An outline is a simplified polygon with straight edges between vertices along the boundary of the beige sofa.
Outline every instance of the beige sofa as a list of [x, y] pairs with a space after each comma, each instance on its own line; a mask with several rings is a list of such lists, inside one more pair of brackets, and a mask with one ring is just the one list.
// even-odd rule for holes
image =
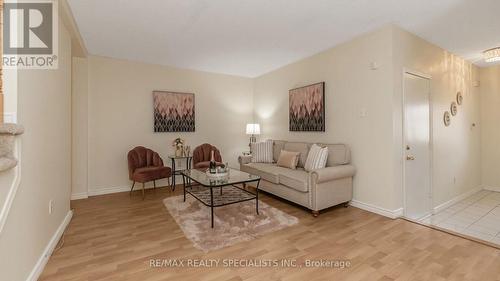
[[[309, 172], [305, 171], [303, 167], [306, 161], [308, 153], [312, 143], [292, 142], [273, 140], [273, 157], [274, 163], [251, 163], [251, 156], [239, 156], [240, 170], [252, 174], [260, 176], [262, 179], [258, 188], [285, 199], [311, 209], [314, 216], [318, 215], [320, 210], [343, 203], [346, 204], [352, 199], [352, 180], [355, 173], [355, 168], [350, 164], [350, 150], [345, 144], [325, 144], [329, 149], [329, 153], [326, 167]], [[294, 170], [282, 167], [276, 165], [281, 150], [300, 152], [300, 158], [298, 164], [298, 168]]]

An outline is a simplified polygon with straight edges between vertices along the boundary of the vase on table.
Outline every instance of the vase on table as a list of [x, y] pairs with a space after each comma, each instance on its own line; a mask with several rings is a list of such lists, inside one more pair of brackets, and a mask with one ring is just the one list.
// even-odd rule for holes
[[182, 146], [181, 147], [177, 146], [175, 152], [175, 156], [178, 157], [179, 157], [183, 156], [184, 152], [184, 150]]

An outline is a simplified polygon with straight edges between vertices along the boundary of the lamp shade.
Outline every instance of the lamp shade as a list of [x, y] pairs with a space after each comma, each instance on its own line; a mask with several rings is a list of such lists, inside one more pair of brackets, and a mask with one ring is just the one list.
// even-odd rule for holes
[[246, 127], [246, 134], [249, 135], [260, 135], [260, 124], [247, 124]]

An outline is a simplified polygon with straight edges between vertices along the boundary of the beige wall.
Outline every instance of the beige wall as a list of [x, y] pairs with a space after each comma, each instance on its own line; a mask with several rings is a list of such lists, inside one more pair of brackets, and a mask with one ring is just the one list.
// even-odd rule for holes
[[[471, 126], [474, 123], [478, 124], [480, 119], [479, 102], [479, 88], [473, 86], [473, 82], [478, 80], [479, 69], [468, 62], [414, 35], [394, 26], [393, 44], [394, 56], [394, 80], [395, 84], [394, 97], [394, 150], [396, 193], [397, 198], [402, 198], [402, 146], [402, 120], [401, 116], [403, 80], [402, 76], [404, 68], [414, 70], [431, 76], [432, 129], [433, 135], [433, 207], [438, 206], [462, 194], [480, 187], [481, 183], [480, 175], [481, 171], [480, 154], [480, 128]], [[463, 105], [458, 107], [458, 114], [452, 118], [450, 127], [445, 127], [443, 121], [443, 113], [450, 110], [451, 102], [456, 100], [457, 91], [462, 91], [464, 98]]]
[[73, 57], [72, 62], [72, 137], [72, 196], [78, 196], [72, 198], [83, 198], [87, 196], [88, 182], [88, 60], [85, 58]]
[[[50, 240], [69, 211], [69, 202], [71, 179], [71, 44], [68, 32], [61, 22], [59, 28], [59, 68], [55, 70], [20, 70], [18, 74], [18, 122], [25, 126], [26, 131], [22, 138], [21, 181], [4, 229], [0, 237], [0, 275], [2, 280], [25, 280], [34, 267]], [[55, 204], [52, 215], [48, 213], [49, 200], [54, 200]]]
[[[171, 145], [172, 140], [179, 136], [185, 139], [192, 148], [205, 142], [214, 144], [221, 150], [224, 161], [229, 161], [230, 165], [237, 166], [237, 156], [247, 148], [248, 139], [245, 133], [245, 125], [252, 120], [253, 107], [252, 100], [253, 83], [251, 79], [168, 67], [93, 56], [88, 61], [89, 74], [88, 103], [88, 143], [89, 150], [88, 159], [88, 183], [90, 194], [128, 189], [131, 183], [128, 179], [127, 160], [126, 156], [128, 151], [138, 145], [146, 146], [160, 153], [166, 164], [170, 165], [166, 155], [173, 153]], [[153, 125], [152, 90], [165, 90], [195, 93], [196, 111], [196, 133], [153, 133]]]
[[500, 190], [500, 175], [499, 171], [500, 161], [500, 127], [499, 123], [500, 117], [500, 66], [492, 66], [494, 67], [481, 68], [480, 73], [481, 110], [481, 116], [482, 150], [482, 183], [485, 187]]
[[[370, 33], [321, 53], [261, 76], [255, 79], [255, 94], [254, 99], [256, 120], [262, 124], [263, 138], [332, 143], [347, 143], [352, 149], [352, 162], [356, 167], [357, 171], [354, 181], [354, 199], [366, 203], [392, 210], [395, 208], [392, 153], [392, 95], [393, 89], [392, 85], [393, 73], [391, 42], [392, 30], [389, 26], [380, 30]], [[307, 133], [289, 132], [288, 123], [288, 90], [321, 81], [325, 81], [326, 132], [322, 133]], [[370, 62], [376, 62], [380, 67], [374, 71], [370, 68]], [[362, 116], [362, 111], [366, 111], [366, 116]]]
[[[388, 26], [321, 53], [284, 67], [255, 79], [255, 94], [254, 99], [256, 119], [262, 123], [264, 136], [271, 138], [317, 142], [342, 142], [352, 146], [352, 163], [358, 168], [354, 181], [354, 200], [395, 212], [403, 208], [402, 187], [402, 75], [404, 67], [432, 75], [431, 86], [434, 136], [433, 201], [434, 207], [480, 186], [480, 132], [478, 127], [472, 129], [472, 123], [479, 122], [479, 100], [478, 89], [472, 86], [472, 81], [477, 80], [478, 69], [467, 62], [395, 26]], [[326, 133], [296, 133], [288, 131], [288, 89], [322, 81], [326, 81]], [[442, 123], [442, 115], [454, 99], [458, 89], [464, 93], [464, 105], [459, 107], [459, 113], [452, 121], [452, 125], [446, 129]], [[374, 70], [369, 66], [374, 61], [379, 67]]]

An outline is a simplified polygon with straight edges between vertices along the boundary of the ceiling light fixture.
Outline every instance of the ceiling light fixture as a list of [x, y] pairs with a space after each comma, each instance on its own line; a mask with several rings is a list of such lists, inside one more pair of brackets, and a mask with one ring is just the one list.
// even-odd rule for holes
[[497, 48], [490, 49], [483, 52], [483, 55], [486, 62], [491, 62], [500, 61], [500, 47], [495, 47]]

